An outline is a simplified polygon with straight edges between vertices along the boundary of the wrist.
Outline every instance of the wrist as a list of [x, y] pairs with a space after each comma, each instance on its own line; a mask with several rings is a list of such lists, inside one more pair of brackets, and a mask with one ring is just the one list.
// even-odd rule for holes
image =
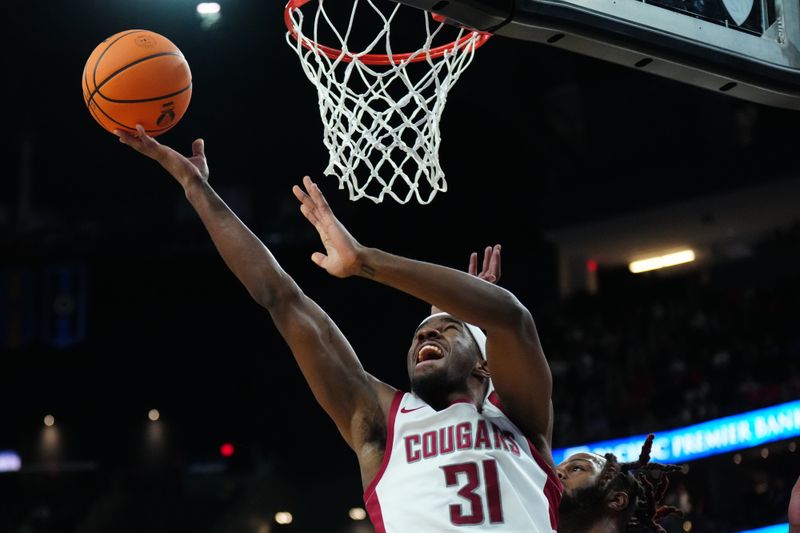
[[193, 203], [194, 200], [207, 192], [205, 187], [207, 182], [198, 176], [191, 176], [181, 181], [181, 184], [184, 190], [185, 195], [188, 200]]
[[356, 275], [374, 280], [377, 274], [376, 259], [380, 252], [378, 249], [361, 246], [359, 245], [356, 250]]

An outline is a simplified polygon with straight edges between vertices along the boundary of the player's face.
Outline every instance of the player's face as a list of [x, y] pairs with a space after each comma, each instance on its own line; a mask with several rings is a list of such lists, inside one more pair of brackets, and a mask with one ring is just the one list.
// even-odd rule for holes
[[605, 465], [606, 461], [604, 457], [595, 454], [585, 453], [578, 453], [571, 456], [556, 467], [556, 472], [564, 487], [564, 494], [567, 496], [573, 496], [576, 492], [593, 486], [597, 483], [599, 476]]
[[474, 340], [462, 322], [451, 317], [445, 315], [432, 318], [422, 324], [415, 333], [408, 355], [408, 370], [412, 388], [421, 381], [432, 380], [440, 381], [444, 387], [448, 384], [461, 384], [465, 385], [475, 366], [477, 346]]

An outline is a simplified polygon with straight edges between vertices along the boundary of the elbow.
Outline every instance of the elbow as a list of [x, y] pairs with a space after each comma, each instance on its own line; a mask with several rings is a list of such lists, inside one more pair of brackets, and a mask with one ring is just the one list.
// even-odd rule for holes
[[506, 313], [504, 317], [503, 324], [510, 332], [514, 332], [522, 337], [527, 339], [531, 342], [535, 343], [539, 343], [538, 334], [534, 319], [530, 310], [515, 298], [512, 298], [508, 305]]
[[247, 288], [250, 295], [259, 305], [271, 312], [279, 307], [299, 300], [303, 297], [303, 293], [295, 282], [286, 275], [286, 279], [279, 283], [269, 282], [259, 283]]
[[502, 322], [510, 329], [518, 331], [527, 331], [531, 329], [535, 330], [535, 326], [532, 314], [527, 307], [522, 304], [513, 294], [507, 293], [503, 308], [503, 312], [497, 315], [502, 318]]

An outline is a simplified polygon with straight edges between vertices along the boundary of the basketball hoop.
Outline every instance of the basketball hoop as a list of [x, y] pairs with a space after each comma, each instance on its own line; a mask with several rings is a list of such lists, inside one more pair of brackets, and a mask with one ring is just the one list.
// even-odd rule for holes
[[[285, 8], [286, 39], [300, 59], [303, 71], [317, 89], [324, 134], [323, 141], [329, 153], [329, 161], [324, 173], [338, 177], [340, 189], [348, 188], [350, 200], [368, 198], [379, 204], [387, 194], [402, 205], [415, 197], [420, 204], [429, 204], [437, 192], [446, 192], [447, 186], [438, 158], [441, 139], [439, 124], [449, 91], [473, 59], [475, 50], [488, 40], [492, 34], [461, 28], [452, 30], [458, 33], [451, 42], [436, 46], [432, 45], [444, 28], [452, 28], [439, 17], [420, 12], [424, 19], [425, 38], [421, 48], [413, 52], [393, 53], [390, 39], [390, 27], [401, 5], [396, 3], [387, 16], [375, 4], [376, 0], [354, 0], [346, 32], [339, 32], [324, 8], [325, 0], [290, 0]], [[384, 25], [376, 36], [360, 51], [349, 50], [348, 41], [352, 35], [357, 10], [360, 4], [368, 4]], [[304, 15], [301, 8], [312, 1], [317, 4], [311, 37], [303, 32]], [[321, 25], [339, 40], [338, 47], [320, 44]], [[381, 44], [384, 52], [376, 51]]]

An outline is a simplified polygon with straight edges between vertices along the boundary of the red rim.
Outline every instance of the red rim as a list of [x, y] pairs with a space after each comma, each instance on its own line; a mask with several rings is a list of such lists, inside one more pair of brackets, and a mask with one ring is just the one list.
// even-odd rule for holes
[[[417, 52], [392, 54], [391, 58], [388, 54], [366, 54], [358, 56], [359, 61], [368, 65], [390, 65], [409, 60], [413, 63], [424, 61], [429, 57], [434, 59], [443, 56], [446, 52], [466, 46], [476, 33], [478, 37], [474, 44], [475, 49], [479, 48], [493, 35], [487, 32], [473, 31], [453, 42], [433, 48], [427, 53], [421, 53]], [[302, 40], [302, 45], [309, 50], [318, 50], [333, 60], [340, 58], [345, 62], [351, 62], [356, 57], [339, 49], [319, 44], [312, 46], [313, 41], [307, 37]], [[311, 0], [289, 0], [285, 8], [284, 19], [288, 30], [293, 39], [298, 39], [291, 17], [290, 13], [308, 3]], [[434, 19], [438, 21], [440, 17], [432, 15]]]

